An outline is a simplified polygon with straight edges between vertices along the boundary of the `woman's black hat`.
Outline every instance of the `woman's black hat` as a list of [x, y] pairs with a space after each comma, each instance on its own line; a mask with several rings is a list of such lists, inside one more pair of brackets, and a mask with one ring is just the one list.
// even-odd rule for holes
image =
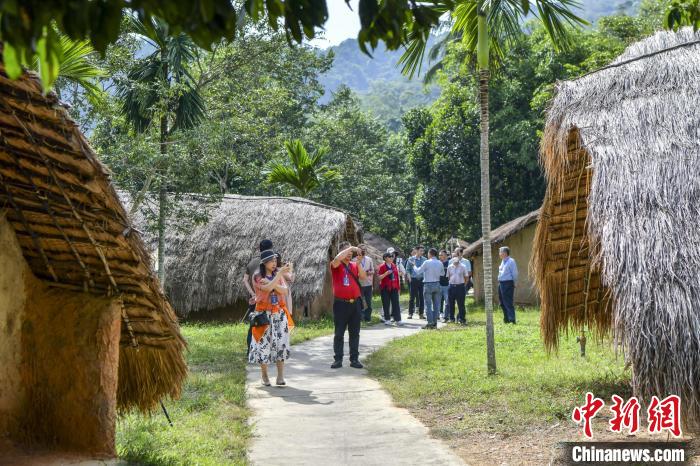
[[269, 261], [277, 258], [278, 256], [274, 251], [270, 250], [266, 250], [261, 252], [260, 257], [260, 263], [263, 264]]

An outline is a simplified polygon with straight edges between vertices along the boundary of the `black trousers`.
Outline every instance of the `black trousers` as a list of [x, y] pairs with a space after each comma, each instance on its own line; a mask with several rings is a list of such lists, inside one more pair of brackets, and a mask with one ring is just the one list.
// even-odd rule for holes
[[504, 323], [516, 323], [516, 318], [514, 304], [514, 281], [508, 279], [508, 281], [499, 281], [499, 300], [504, 316]]
[[350, 358], [351, 362], [359, 359], [359, 343], [362, 314], [362, 304], [360, 299], [357, 299], [352, 303], [342, 300], [336, 299], [333, 305], [333, 312], [335, 332], [334, 339], [334, 358], [337, 362], [343, 359], [344, 347], [344, 337], [346, 328], [349, 334]]
[[454, 320], [454, 316], [455, 304], [456, 302], [458, 309], [458, 315], [457, 319], [462, 322], [466, 322], [466, 317], [465, 302], [467, 289], [465, 284], [458, 285], [450, 285], [448, 293], [449, 301], [450, 317], [449, 315], [450, 320]]
[[370, 322], [371, 320], [372, 306], [373, 288], [372, 284], [367, 286], [363, 286], [361, 289], [362, 294], [365, 299], [367, 303], [367, 308], [363, 310], [363, 317], [365, 321]]
[[414, 314], [416, 302], [416, 298], [418, 301], [419, 316], [424, 316], [424, 308], [423, 285], [423, 279], [411, 278], [410, 287], [409, 308], [408, 312], [410, 317]]
[[394, 289], [394, 290], [381, 289], [381, 296], [383, 309], [384, 319], [388, 321], [391, 318], [393, 318], [395, 322], [400, 322], [401, 318], [399, 298], [399, 290]]

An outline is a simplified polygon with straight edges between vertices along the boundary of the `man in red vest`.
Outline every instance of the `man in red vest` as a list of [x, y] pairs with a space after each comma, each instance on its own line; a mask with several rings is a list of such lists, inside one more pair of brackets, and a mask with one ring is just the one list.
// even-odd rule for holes
[[347, 327], [349, 335], [350, 357], [350, 366], [358, 369], [364, 367], [359, 361], [359, 341], [362, 311], [360, 280], [365, 280], [367, 276], [361, 265], [356, 261], [351, 261], [359, 252], [358, 247], [353, 247], [347, 242], [342, 242], [339, 246], [340, 253], [330, 263], [334, 298], [333, 313], [335, 330], [334, 343], [334, 362], [330, 367], [334, 369], [342, 367], [342, 363], [344, 347], [344, 336]]

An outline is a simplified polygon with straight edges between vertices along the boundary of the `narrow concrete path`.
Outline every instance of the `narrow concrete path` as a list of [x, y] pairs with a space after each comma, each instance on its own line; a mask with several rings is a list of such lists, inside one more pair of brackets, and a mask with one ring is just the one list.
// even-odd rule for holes
[[[294, 346], [286, 370], [287, 388], [263, 387], [260, 383], [259, 369], [249, 366], [247, 383], [248, 401], [251, 410], [254, 433], [248, 458], [253, 465], [464, 465], [462, 461], [441, 441], [431, 438], [428, 429], [405, 409], [395, 407], [388, 393], [382, 389], [379, 383], [368, 376], [365, 369], [359, 370], [348, 367], [346, 334], [346, 358], [342, 369], [329, 369], [333, 359], [332, 336], [321, 337]], [[361, 359], [393, 339], [415, 334], [425, 324], [425, 320], [404, 320], [404, 327], [389, 327], [382, 325], [361, 329]], [[274, 384], [275, 371], [271, 368], [270, 377]]]

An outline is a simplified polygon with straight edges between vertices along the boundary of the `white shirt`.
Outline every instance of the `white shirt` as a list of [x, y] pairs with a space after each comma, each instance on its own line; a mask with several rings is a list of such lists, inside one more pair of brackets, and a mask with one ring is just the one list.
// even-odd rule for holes
[[367, 278], [363, 280], [364, 279], [359, 280], [362, 286], [369, 286], [373, 285], [373, 279], [374, 267], [372, 258], [368, 256], [364, 256], [360, 262], [363, 269], [367, 274]]
[[434, 257], [424, 262], [420, 267], [414, 268], [414, 275], [423, 275], [423, 279], [424, 283], [438, 283], [440, 278], [444, 273], [444, 268], [443, 263], [439, 260]]
[[448, 267], [447, 272], [449, 279], [449, 285], [456, 285], [465, 284], [465, 280], [468, 276], [468, 271], [461, 262], [457, 264], [450, 264]]

